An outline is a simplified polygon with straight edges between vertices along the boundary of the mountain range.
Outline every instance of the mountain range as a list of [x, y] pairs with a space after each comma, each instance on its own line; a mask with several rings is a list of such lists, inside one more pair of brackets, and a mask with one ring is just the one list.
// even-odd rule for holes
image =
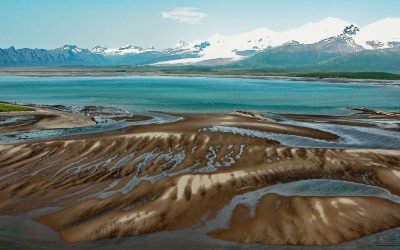
[[66, 45], [52, 50], [23, 48], [18, 50], [13, 47], [5, 49], [0, 49], [0, 67], [37, 66], [63, 66], [78, 65], [101, 66], [131, 65], [178, 66], [184, 65], [203, 66], [229, 65], [229, 67], [299, 70], [367, 70], [400, 71], [400, 18], [387, 18], [362, 27], [356, 24], [334, 18], [328, 18], [319, 22], [305, 24], [295, 29], [284, 31], [275, 31], [265, 28], [257, 29], [253, 31], [231, 36], [216, 34], [207, 39], [190, 42], [180, 41], [174, 47], [160, 50], [153, 47], [144, 48], [131, 44], [117, 48], [111, 48], [104, 46], [96, 46], [90, 50], [81, 48], [74, 45]]

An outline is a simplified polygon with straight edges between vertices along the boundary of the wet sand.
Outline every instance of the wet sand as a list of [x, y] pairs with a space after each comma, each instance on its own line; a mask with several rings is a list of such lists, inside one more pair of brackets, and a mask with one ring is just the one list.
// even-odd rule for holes
[[125, 121], [129, 122], [144, 121], [152, 119], [154, 117], [142, 115], [128, 115], [130, 116], [125, 116], [113, 117], [112, 119], [116, 121]]
[[282, 196], [275, 194], [268, 194], [261, 198], [252, 216], [249, 207], [239, 204], [235, 209], [231, 219], [231, 223], [227, 229], [220, 229], [209, 233], [210, 237], [244, 243], [261, 243], [271, 245], [329, 245], [351, 240], [380, 231], [398, 227], [400, 223], [400, 204], [386, 200], [373, 197], [332, 197]]
[[[70, 138], [44, 139], [0, 146], [0, 215], [28, 215], [35, 221], [46, 225], [57, 231], [63, 240], [69, 242], [78, 242], [126, 236], [134, 236], [166, 231], [194, 229], [212, 222], [233, 198], [274, 185], [302, 180], [322, 179], [346, 181], [384, 188], [395, 195], [400, 195], [400, 150], [325, 148], [298, 148], [281, 145], [279, 141], [236, 133], [212, 132], [209, 128], [220, 126], [297, 136], [328, 142], [341, 139], [336, 134], [318, 129], [287, 124], [249, 115], [227, 114], [169, 114], [183, 117], [183, 119], [169, 123], [132, 126], [107, 133], [75, 136]], [[253, 216], [245, 206], [239, 205], [230, 218], [230, 227], [216, 222], [216, 227], [201, 232], [212, 237], [237, 242], [272, 244], [326, 245], [344, 242], [400, 226], [399, 214], [400, 208], [396, 202], [371, 196], [299, 197], [266, 194], [260, 201]], [[355, 225], [349, 232], [349, 225]], [[381, 216], [372, 216], [377, 212]]]
[[376, 121], [383, 121], [383, 122], [393, 120], [392, 126], [390, 130], [400, 131], [400, 112], [391, 112], [375, 110], [368, 109], [362, 108], [349, 108], [356, 112], [349, 116], [340, 116], [318, 115], [289, 114], [280, 114], [281, 116], [298, 121], [313, 122], [328, 123], [333, 124], [353, 126], [360, 127], [379, 127], [380, 123]]
[[45, 108], [33, 107], [36, 109], [34, 111], [12, 112], [4, 112], [0, 113], [0, 119], [4, 120], [11, 117], [20, 117], [29, 116], [29, 119], [25, 120], [21, 123], [12, 124], [12, 126], [0, 126], [0, 131], [5, 132], [9, 131], [38, 130], [48, 129], [69, 128], [73, 128], [91, 126], [96, 123], [89, 117], [76, 114], [68, 112], [65, 112], [53, 109]]

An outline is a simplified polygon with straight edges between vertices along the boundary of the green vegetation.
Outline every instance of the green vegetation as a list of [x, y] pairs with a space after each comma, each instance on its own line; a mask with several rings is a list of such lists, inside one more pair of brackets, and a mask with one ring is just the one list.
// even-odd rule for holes
[[34, 111], [34, 109], [32, 108], [27, 107], [18, 105], [2, 103], [0, 103], [0, 112], [11, 112], [28, 111]]
[[399, 74], [395, 74], [382, 72], [315, 72], [313, 73], [303, 73], [293, 74], [294, 76], [299, 77], [307, 77], [323, 79], [326, 78], [338, 78], [357, 79], [363, 79], [384, 80], [400, 80], [400, 76]]
[[383, 80], [400, 80], [400, 76], [399, 71], [388, 72], [358, 71], [320, 70], [321, 69], [311, 70], [295, 70], [271, 68], [239, 68], [227, 66], [166, 66], [162, 67], [142, 66], [118, 66], [114, 67], [66, 67], [44, 68], [28, 68], [0, 69], [0, 75], [44, 76], [125, 76], [136, 75], [155, 76], [159, 75], [170, 76], [204, 76], [227, 77], [252, 77], [256, 78], [271, 77], [296, 77], [315, 78], [319, 79], [330, 78], [362, 79]]

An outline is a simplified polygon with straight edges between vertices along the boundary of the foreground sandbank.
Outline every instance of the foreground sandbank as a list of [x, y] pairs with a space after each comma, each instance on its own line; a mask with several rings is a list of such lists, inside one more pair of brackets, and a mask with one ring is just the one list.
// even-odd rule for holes
[[[313, 128], [280, 123], [274, 118], [264, 118], [256, 114], [239, 112], [232, 114], [171, 114], [185, 118], [171, 123], [142, 125], [123, 128], [110, 133], [100, 133], [63, 138], [47, 139], [0, 146], [0, 215], [20, 215], [29, 214], [34, 220], [47, 225], [56, 230], [65, 241], [74, 242], [145, 234], [162, 231], [187, 229], [210, 223], [216, 225], [199, 231], [216, 238], [239, 242], [287, 245], [291, 244], [314, 245], [336, 244], [400, 226], [399, 214], [400, 208], [397, 202], [371, 196], [300, 197], [265, 194], [253, 214], [243, 205], [238, 204], [230, 217], [231, 227], [213, 220], [236, 196], [251, 197], [252, 192], [281, 183], [291, 183], [295, 181], [315, 179], [339, 180], [380, 187], [400, 196], [400, 150], [305, 148], [287, 147], [274, 140], [237, 133], [216, 132], [208, 128], [219, 126], [230, 127], [291, 135], [330, 142], [339, 139], [336, 134]], [[349, 233], [349, 225], [354, 225]], [[265, 213], [266, 209], [274, 212]], [[295, 119], [306, 119], [302, 116]]]

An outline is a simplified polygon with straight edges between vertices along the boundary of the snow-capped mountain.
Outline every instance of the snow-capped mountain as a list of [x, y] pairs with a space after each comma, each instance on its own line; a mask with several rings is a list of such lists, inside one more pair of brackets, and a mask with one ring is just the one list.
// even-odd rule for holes
[[107, 49], [108, 49], [107, 47], [99, 46], [95, 46], [95, 47], [91, 49], [91, 52], [95, 54], [104, 54]]
[[[244, 59], [253, 57], [265, 52], [273, 50], [270, 54], [294, 51], [298, 53], [299, 61], [305, 56], [314, 55], [308, 58], [310, 63], [319, 63], [319, 56], [324, 55], [323, 59], [330, 58], [335, 54], [344, 55], [366, 51], [389, 50], [394, 53], [400, 50], [400, 18], [388, 18], [363, 26], [336, 18], [327, 18], [319, 22], [308, 23], [297, 28], [284, 31], [276, 31], [266, 28], [261, 28], [235, 35], [215, 34], [206, 39], [189, 42], [181, 41], [171, 48], [157, 50], [153, 47], [143, 48], [133, 44], [129, 44], [118, 48], [112, 48], [104, 46], [96, 46], [90, 50], [81, 48], [74, 45], [65, 45], [59, 48], [51, 50], [39, 49], [16, 49], [12, 46], [8, 49], [0, 49], [0, 65], [12, 66], [25, 65], [151, 65], [211, 65], [235, 63]], [[291, 60], [290, 55], [279, 57], [275, 54], [273, 58], [279, 58], [282, 62]], [[256, 64], [262, 60], [255, 60]], [[277, 64], [270, 62], [272, 66]]]
[[87, 51], [89, 50], [80, 48], [75, 45], [65, 45], [63, 46], [57, 49], [59, 49], [67, 52], [76, 53], [89, 52]]
[[238, 61], [253, 55], [264, 50], [284, 45], [292, 41], [296, 41], [300, 44], [316, 44], [317, 47], [343, 53], [360, 51], [364, 49], [381, 49], [400, 46], [400, 18], [387, 18], [363, 27], [345, 20], [330, 17], [318, 22], [311, 22], [294, 29], [283, 31], [274, 31], [267, 28], [260, 28], [252, 31], [234, 35], [230, 35], [216, 34], [206, 39], [189, 42], [183, 41], [178, 42], [174, 47], [158, 51], [151, 47], [144, 49], [141, 47], [131, 44], [117, 48], [113, 48], [98, 46], [94, 47], [91, 51], [92, 53], [107, 56], [114, 56], [137, 55], [147, 52], [159, 53], [169, 55], [168, 59], [156, 63], [157, 65], [190, 64], [197, 64], [209, 61], [222, 61], [226, 63]]
[[128, 55], [139, 54], [141, 53], [155, 51], [155, 47], [151, 47], [144, 49], [141, 47], [137, 46], [133, 44], [129, 44], [118, 48], [110, 48], [103, 46], [97, 46], [91, 49], [91, 53], [98, 54], [108, 56], [119, 56]]
[[[400, 46], [400, 18], [388, 18], [363, 27], [350, 22], [335, 18], [328, 18], [319, 22], [309, 23], [288, 31], [275, 31], [265, 28], [260, 28], [253, 31], [231, 36], [216, 34], [205, 40], [208, 46], [199, 52], [197, 57], [161, 62], [157, 64], [196, 64], [200, 62], [221, 59], [225, 59], [226, 62], [232, 62], [237, 61], [269, 48], [277, 47], [292, 41], [295, 41], [301, 44], [315, 44], [319, 42], [328, 43], [331, 49], [336, 46], [336, 51], [346, 52], [351, 51], [356, 52], [365, 49], [380, 49]], [[190, 45], [197, 43], [186, 43], [186, 50], [191, 51]]]
[[182, 54], [195, 53], [199, 53], [201, 52], [211, 44], [207, 41], [194, 41], [190, 43], [182, 40], [175, 44], [176, 45], [172, 48], [168, 48], [163, 51], [170, 54]]
[[309, 45], [314, 47], [320, 51], [338, 53], [342, 53], [340, 54], [359, 52], [365, 49], [360, 45], [356, 44], [351, 34], [355, 34], [355, 30], [358, 30], [357, 26], [351, 25], [352, 26], [347, 26], [344, 30], [342, 34], [324, 39], [316, 43]]
[[253, 31], [231, 36], [216, 34], [207, 39], [209, 46], [199, 53], [199, 57], [190, 59], [189, 58], [159, 63], [160, 64], [194, 64], [203, 61], [219, 59], [227, 59], [231, 61], [236, 61], [247, 57], [265, 49], [282, 45], [290, 41], [297, 41], [301, 43], [314, 43], [329, 37], [341, 34], [346, 26], [350, 25], [350, 23], [339, 19], [332, 18], [328, 18], [318, 23], [308, 23], [296, 29], [280, 32], [273, 31], [266, 28], [260, 28]]

